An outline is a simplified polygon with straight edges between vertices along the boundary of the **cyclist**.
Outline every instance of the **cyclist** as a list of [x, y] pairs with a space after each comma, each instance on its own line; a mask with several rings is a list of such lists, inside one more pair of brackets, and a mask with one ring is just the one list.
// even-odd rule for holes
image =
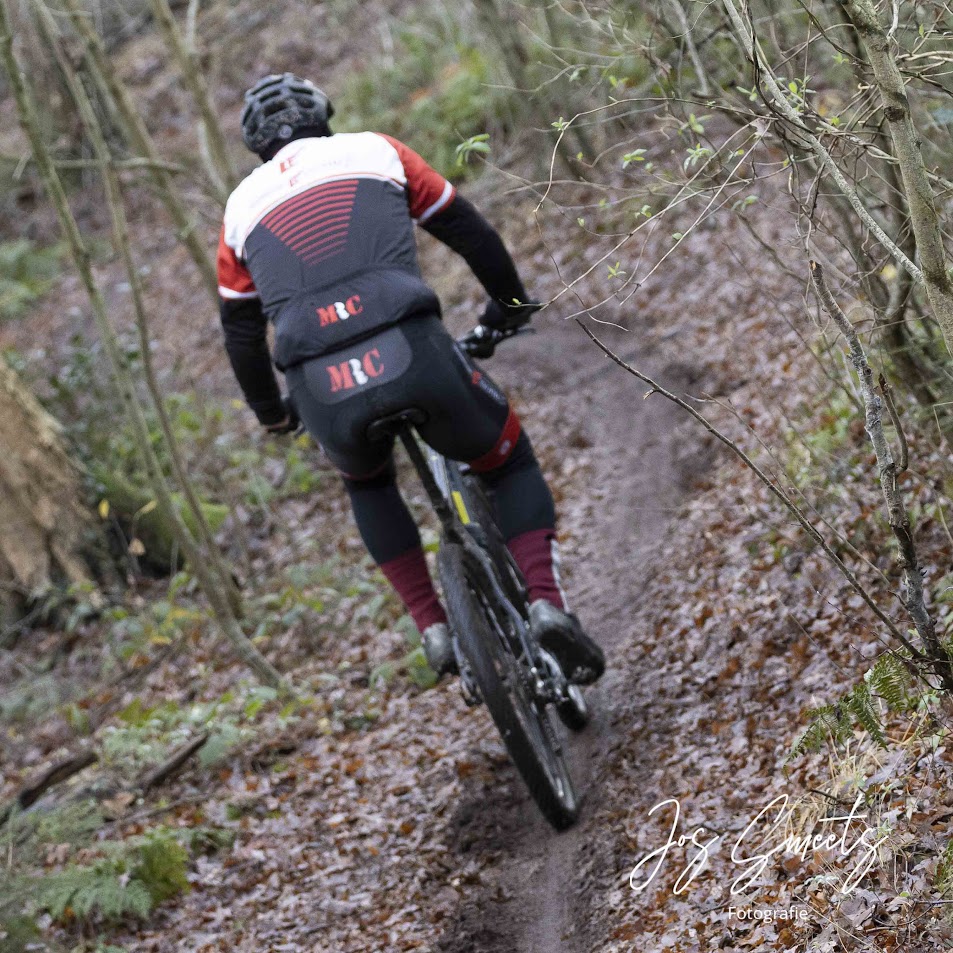
[[[326, 95], [309, 81], [287, 73], [265, 77], [246, 93], [241, 122], [244, 142], [263, 162], [232, 193], [226, 207], [217, 260], [222, 322], [228, 356], [245, 398], [261, 424], [271, 433], [290, 433], [303, 423], [342, 475], [360, 533], [371, 555], [401, 598], [422, 634], [428, 661], [439, 674], [454, 669], [446, 616], [429, 575], [417, 527], [397, 489], [392, 440], [372, 442], [365, 436], [369, 422], [412, 405], [428, 416], [418, 429], [423, 439], [448, 458], [466, 461], [494, 492], [501, 531], [529, 586], [531, 627], [541, 644], [557, 658], [569, 679], [584, 685], [604, 672], [603, 653], [568, 610], [559, 582], [555, 550], [555, 508], [529, 440], [504, 394], [443, 329], [438, 298], [419, 276], [413, 222], [463, 256], [491, 299], [480, 322], [491, 329], [513, 329], [528, 322], [533, 309], [511, 258], [495, 230], [455, 188], [402, 142], [378, 133], [331, 134], [333, 108]], [[284, 373], [291, 396], [281, 397], [266, 336], [268, 318], [275, 324], [274, 365]]]

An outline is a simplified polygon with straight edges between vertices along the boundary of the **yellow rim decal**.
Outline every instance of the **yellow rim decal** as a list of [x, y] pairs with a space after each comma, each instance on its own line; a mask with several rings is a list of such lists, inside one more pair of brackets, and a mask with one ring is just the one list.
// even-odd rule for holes
[[466, 509], [462, 495], [459, 491], [452, 491], [452, 495], [457, 511], [462, 522], [465, 525], [469, 524], [470, 520], [468, 513]]

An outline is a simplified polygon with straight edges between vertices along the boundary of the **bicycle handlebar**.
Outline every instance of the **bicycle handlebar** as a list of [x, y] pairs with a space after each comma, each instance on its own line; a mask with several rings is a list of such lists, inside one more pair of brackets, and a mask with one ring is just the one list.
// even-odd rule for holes
[[469, 355], [483, 359], [491, 357], [494, 353], [497, 346], [503, 341], [514, 336], [527, 333], [535, 333], [535, 329], [527, 325], [509, 329], [496, 329], [480, 324], [456, 341]]

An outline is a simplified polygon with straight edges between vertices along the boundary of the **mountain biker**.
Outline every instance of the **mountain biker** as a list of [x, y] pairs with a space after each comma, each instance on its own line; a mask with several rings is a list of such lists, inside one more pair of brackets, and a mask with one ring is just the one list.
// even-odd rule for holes
[[[371, 442], [365, 432], [371, 421], [414, 405], [428, 415], [417, 431], [442, 455], [467, 462], [492, 490], [504, 539], [528, 583], [531, 627], [542, 645], [558, 659], [569, 679], [583, 685], [603, 674], [604, 654], [567, 609], [555, 562], [555, 507], [531, 446], [504, 394], [454, 341], [441, 324], [439, 299], [419, 276], [413, 222], [462, 255], [491, 298], [480, 323], [489, 328], [512, 329], [527, 323], [533, 310], [511, 258], [495, 230], [455, 188], [402, 142], [377, 133], [333, 134], [329, 125], [334, 110], [326, 95], [309, 81], [288, 73], [264, 77], [246, 93], [241, 122], [244, 142], [263, 162], [229, 196], [216, 260], [226, 352], [247, 402], [269, 433], [293, 432], [301, 421], [342, 475], [358, 528], [373, 559], [402, 599], [420, 631], [429, 663], [439, 674], [454, 669], [446, 616], [428, 572], [417, 528], [396, 486], [392, 440]], [[274, 365], [284, 372], [291, 397], [281, 397], [266, 336], [268, 318], [275, 323]]]

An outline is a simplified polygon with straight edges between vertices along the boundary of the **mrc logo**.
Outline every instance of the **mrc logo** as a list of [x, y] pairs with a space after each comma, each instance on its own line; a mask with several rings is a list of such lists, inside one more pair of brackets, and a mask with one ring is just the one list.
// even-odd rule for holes
[[380, 376], [384, 371], [384, 365], [377, 347], [365, 352], [362, 359], [352, 358], [335, 365], [326, 365], [326, 369], [329, 375], [332, 393], [353, 389], [368, 384], [371, 380]]
[[316, 308], [316, 314], [322, 327], [346, 320], [363, 312], [360, 295], [352, 295], [344, 301], [337, 301], [325, 306]]

